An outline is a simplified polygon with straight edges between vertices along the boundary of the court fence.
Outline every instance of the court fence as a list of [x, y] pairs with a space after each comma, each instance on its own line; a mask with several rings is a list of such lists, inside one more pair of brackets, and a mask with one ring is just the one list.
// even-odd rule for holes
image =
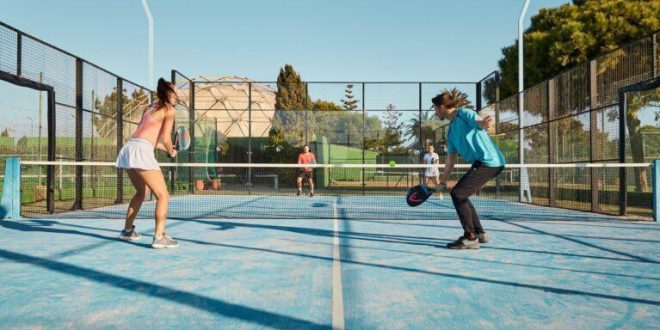
[[[520, 93], [500, 100], [498, 87], [484, 92], [487, 106], [479, 112], [494, 114], [496, 125], [495, 140], [505, 155], [508, 163], [633, 163], [648, 164], [660, 157], [660, 122], [658, 117], [660, 100], [660, 50], [658, 43], [660, 31], [573, 67]], [[520, 172], [521, 183], [532, 182], [530, 191], [520, 190], [520, 200], [525, 202], [612, 214], [623, 215], [634, 212], [641, 199], [650, 206], [652, 189], [650, 168], [625, 169], [607, 176], [618, 184], [610, 186], [604, 185], [601, 170], [594, 168], [579, 183], [591, 188], [576, 192], [565, 188], [579, 182], [566, 182], [565, 178], [574, 174], [550, 168]], [[499, 86], [496, 73], [482, 82], [482, 86]], [[618, 204], [617, 208], [604, 207]], [[647, 217], [651, 212], [643, 212]]]

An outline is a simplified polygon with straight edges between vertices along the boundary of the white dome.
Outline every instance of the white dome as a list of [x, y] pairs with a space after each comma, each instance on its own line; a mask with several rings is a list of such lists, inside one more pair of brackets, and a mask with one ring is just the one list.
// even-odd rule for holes
[[199, 122], [208, 119], [213, 122], [217, 118], [217, 131], [225, 137], [249, 137], [249, 112], [250, 82], [251, 88], [252, 112], [251, 116], [253, 137], [267, 137], [272, 124], [272, 120], [275, 112], [276, 92], [276, 87], [260, 83], [255, 83], [250, 79], [234, 76], [224, 76], [220, 77], [210, 76], [200, 76], [192, 78], [195, 83], [195, 120]]

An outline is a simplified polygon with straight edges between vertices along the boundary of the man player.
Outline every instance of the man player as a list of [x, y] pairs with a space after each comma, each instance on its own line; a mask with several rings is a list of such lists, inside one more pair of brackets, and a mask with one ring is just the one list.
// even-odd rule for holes
[[[298, 187], [297, 196], [300, 196], [302, 192], [302, 187], [303, 179], [307, 179], [310, 189], [310, 197], [314, 196], [313, 168], [309, 167], [301, 167], [297, 179], [297, 185]], [[310, 150], [309, 145], [304, 145], [303, 150], [298, 156], [297, 164], [316, 164], [316, 159], [314, 155]]]
[[456, 100], [449, 93], [445, 92], [432, 99], [436, 114], [441, 119], [451, 120], [447, 135], [447, 156], [444, 172], [441, 178], [441, 184], [445, 186], [453, 168], [456, 162], [457, 154], [461, 155], [467, 162], [472, 164], [471, 168], [465, 173], [452, 189], [450, 194], [464, 231], [463, 235], [453, 242], [446, 246], [451, 249], [478, 249], [480, 243], [488, 243], [488, 237], [481, 224], [476, 210], [468, 198], [478, 191], [486, 182], [495, 177], [503, 170], [505, 163], [503, 155], [488, 134], [487, 130], [490, 126], [492, 118], [488, 116], [482, 119], [475, 111], [469, 109], [457, 108]]

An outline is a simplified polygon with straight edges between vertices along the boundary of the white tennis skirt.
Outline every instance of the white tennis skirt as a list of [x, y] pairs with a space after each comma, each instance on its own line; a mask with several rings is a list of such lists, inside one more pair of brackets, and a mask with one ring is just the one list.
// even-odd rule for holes
[[147, 140], [139, 138], [132, 138], [122, 148], [117, 156], [116, 165], [117, 168], [126, 169], [158, 170], [160, 170], [160, 167], [155, 157], [153, 145]]

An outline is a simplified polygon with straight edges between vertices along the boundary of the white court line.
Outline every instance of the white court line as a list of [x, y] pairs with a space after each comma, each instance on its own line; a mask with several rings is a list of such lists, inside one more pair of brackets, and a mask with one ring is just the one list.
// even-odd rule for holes
[[341, 276], [340, 247], [339, 248], [338, 219], [336, 199], [333, 202], [333, 229], [334, 233], [333, 240], [333, 280], [332, 303], [332, 328], [336, 330], [343, 330], [345, 327], [344, 323], [343, 300], [343, 292]]

